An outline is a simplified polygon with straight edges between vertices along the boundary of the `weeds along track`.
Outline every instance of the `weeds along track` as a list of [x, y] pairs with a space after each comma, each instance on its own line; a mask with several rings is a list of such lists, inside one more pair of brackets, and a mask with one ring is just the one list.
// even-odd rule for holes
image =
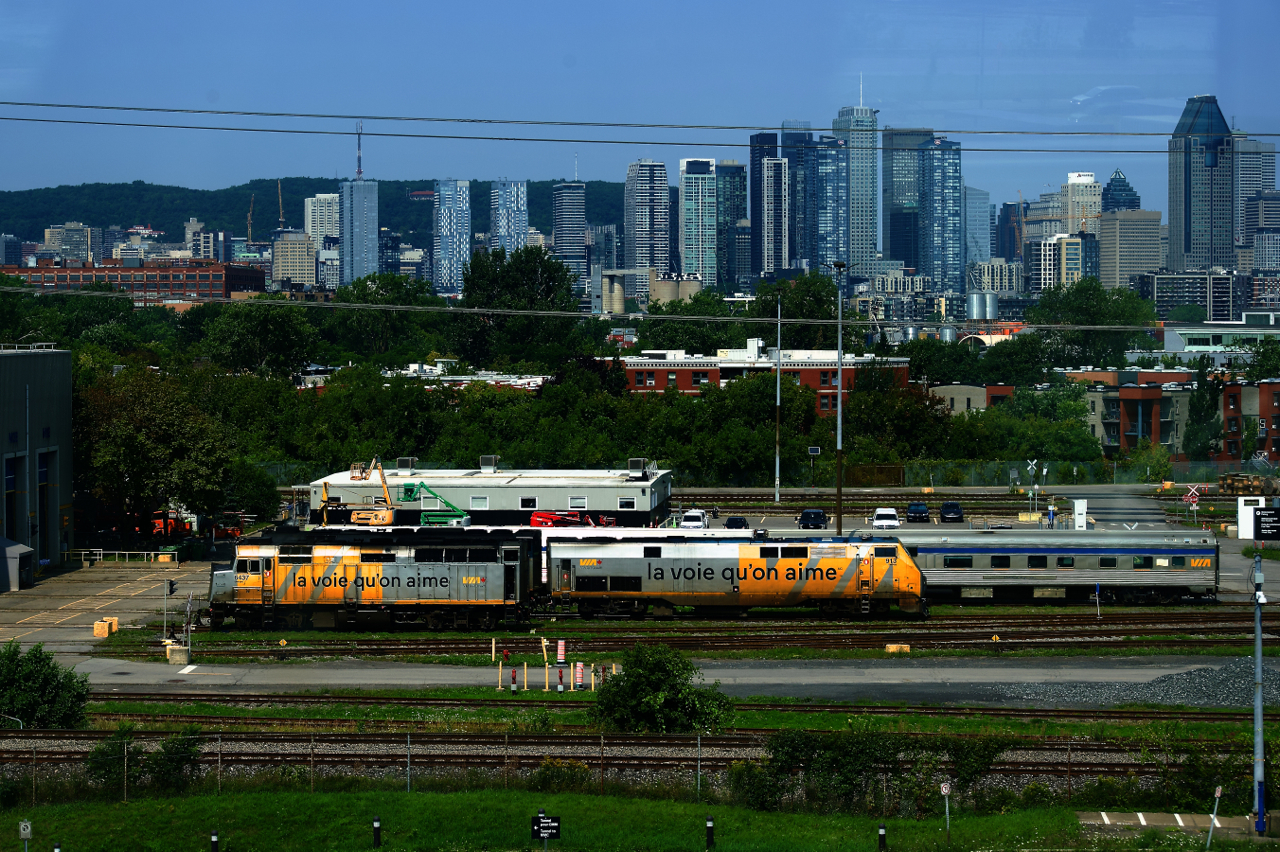
[[[668, 631], [606, 629], [601, 636], [586, 630], [564, 631], [567, 635], [580, 634], [571, 640], [571, 653], [618, 653], [640, 644], [660, 644], [691, 652], [726, 651], [764, 651], [785, 648], [824, 650], [879, 650], [890, 644], [906, 644], [914, 650], [1017, 650], [1072, 648], [1087, 649], [1148, 648], [1189, 649], [1252, 644], [1253, 622], [1247, 615], [1228, 613], [1209, 615], [1197, 613], [1195, 618], [1176, 615], [1089, 619], [982, 619], [859, 626], [843, 625], [764, 628], [733, 627]], [[206, 634], [194, 646], [195, 653], [222, 658], [294, 659], [308, 657], [485, 655], [492, 651], [495, 637], [327, 639], [321, 633], [293, 639], [282, 646], [277, 639], [245, 640], [232, 635]], [[140, 647], [100, 646], [97, 654], [118, 658], [136, 658], [163, 655], [163, 647], [156, 642]], [[535, 635], [502, 637], [502, 648], [515, 654], [538, 655], [543, 651], [543, 639]], [[1280, 617], [1264, 618], [1264, 631], [1280, 633]], [[1280, 636], [1266, 635], [1264, 645], [1280, 645]]]
[[[724, 771], [733, 762], [764, 757], [764, 737], [757, 734], [705, 736], [638, 736], [599, 734], [415, 734], [234, 732], [204, 736], [199, 763], [212, 768], [250, 767], [419, 771], [428, 768], [510, 770], [534, 770], [548, 758], [577, 761], [602, 774], [609, 771]], [[991, 775], [1155, 776], [1170, 770], [1160, 759], [1144, 761], [1133, 744], [1077, 738], [1069, 739], [1025, 737], [1011, 739], [1003, 761], [992, 764]], [[0, 764], [39, 767], [60, 764], [83, 764], [93, 748], [109, 736], [105, 731], [5, 731], [0, 737]], [[155, 748], [168, 733], [135, 731], [134, 754]], [[1239, 743], [1215, 741], [1194, 743], [1224, 753], [1241, 751]], [[911, 761], [896, 761], [889, 771], [908, 770]], [[1171, 751], [1185, 744], [1170, 743]], [[938, 768], [950, 768], [944, 760]]]
[[[972, 718], [979, 717], [1040, 721], [1139, 722], [1163, 721], [1248, 723], [1252, 721], [1252, 713], [1187, 709], [1046, 708], [919, 706], [863, 706], [859, 705], [769, 702], [739, 702], [735, 706], [739, 712], [824, 713], [852, 716], [862, 715], [884, 717], [915, 716]], [[566, 711], [588, 709], [590, 701], [519, 698], [465, 699], [325, 695], [150, 692], [94, 692], [89, 699], [95, 702], [114, 702], [240, 706], [327, 706], [336, 705], [432, 708], [448, 708], [462, 710], [500, 709]], [[164, 717], [145, 714], [100, 714], [142, 719]], [[353, 724], [361, 720], [341, 719], [342, 723]], [[287, 719], [282, 721], [305, 723], [305, 719]], [[205, 717], [191, 716], [192, 722]]]

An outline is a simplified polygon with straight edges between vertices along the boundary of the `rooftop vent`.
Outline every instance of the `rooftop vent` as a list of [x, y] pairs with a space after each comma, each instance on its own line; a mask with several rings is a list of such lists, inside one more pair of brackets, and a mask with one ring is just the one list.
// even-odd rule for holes
[[629, 479], [633, 480], [648, 481], [647, 458], [631, 458], [628, 463], [629, 471]]
[[418, 458], [416, 457], [397, 457], [396, 467], [398, 471], [412, 471]]
[[493, 455], [482, 455], [480, 458], [480, 469], [482, 473], [496, 473], [498, 462], [501, 456]]

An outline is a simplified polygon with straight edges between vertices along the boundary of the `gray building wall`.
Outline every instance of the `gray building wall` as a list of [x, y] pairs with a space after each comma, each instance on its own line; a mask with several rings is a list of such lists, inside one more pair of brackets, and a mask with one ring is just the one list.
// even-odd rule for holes
[[37, 344], [24, 348], [0, 347], [0, 490], [0, 536], [34, 548], [34, 563], [61, 564], [63, 551], [74, 548], [72, 472], [73, 468], [71, 429], [72, 357], [69, 351], [52, 349], [52, 344]]

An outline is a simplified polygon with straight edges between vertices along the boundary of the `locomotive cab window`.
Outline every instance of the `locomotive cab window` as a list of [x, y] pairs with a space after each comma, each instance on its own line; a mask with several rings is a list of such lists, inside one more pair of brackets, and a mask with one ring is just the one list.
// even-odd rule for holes
[[643, 554], [644, 558], [662, 558], [662, 548], [659, 546], [647, 546], [643, 548]]
[[919, 546], [909, 546], [905, 548], [907, 552], [913, 559], [918, 555]]
[[1153, 556], [1133, 556], [1133, 566], [1135, 570], [1150, 570], [1153, 566]]
[[236, 565], [235, 569], [237, 573], [257, 574], [261, 574], [261, 560], [256, 559], [238, 559]]
[[897, 554], [897, 549], [894, 547], [874, 547], [874, 558], [896, 558]]
[[949, 569], [968, 569], [973, 567], [973, 560], [972, 556], [943, 556], [944, 568]]
[[760, 547], [760, 555], [761, 559], [778, 558], [778, 547]]
[[1027, 559], [1027, 565], [1028, 569], [1046, 569], [1048, 564], [1047, 556], [1041, 555], [1029, 555]]
[[808, 559], [808, 547], [780, 547], [780, 557], [786, 559]]
[[504, 563], [519, 563], [519, 549], [505, 549], [503, 552], [503, 559]]
[[1113, 556], [1102, 556], [1099, 560], [1099, 567], [1113, 569], [1117, 567], [1117, 558]]
[[1074, 568], [1074, 557], [1070, 556], [1058, 556], [1056, 563], [1058, 568]]
[[1011, 567], [1011, 563], [1010, 556], [1006, 555], [991, 555], [991, 569], [1007, 569]]

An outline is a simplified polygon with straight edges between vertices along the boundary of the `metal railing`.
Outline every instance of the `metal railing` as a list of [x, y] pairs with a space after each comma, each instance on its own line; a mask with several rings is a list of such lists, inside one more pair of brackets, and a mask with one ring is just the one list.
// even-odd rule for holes
[[71, 550], [64, 552], [64, 561], [79, 561], [83, 563], [90, 564], [101, 562], [134, 563], [144, 562], [149, 563], [171, 563], [175, 565], [179, 562], [178, 554], [175, 550], [163, 551], [122, 551], [85, 548]]

